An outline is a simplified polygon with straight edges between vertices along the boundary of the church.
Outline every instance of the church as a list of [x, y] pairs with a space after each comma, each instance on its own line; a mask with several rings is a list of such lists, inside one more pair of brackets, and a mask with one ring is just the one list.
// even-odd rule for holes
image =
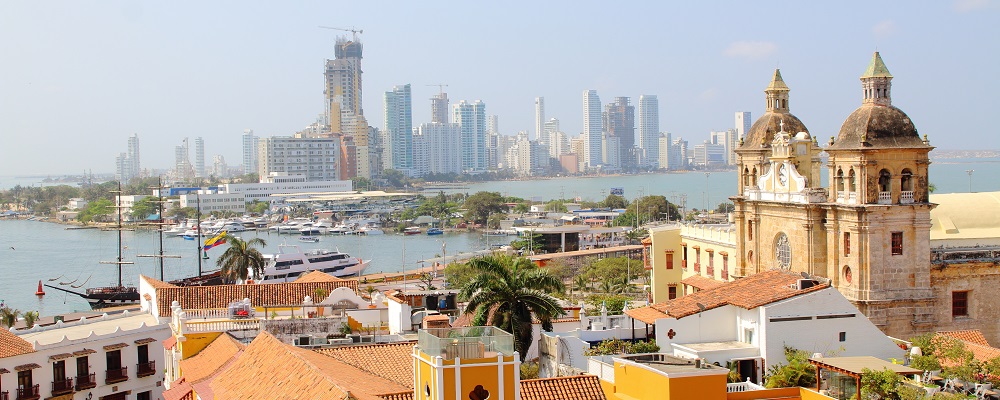
[[[741, 140], [735, 151], [738, 164], [737, 195], [731, 198], [736, 208], [727, 225], [683, 225], [654, 229], [646, 242], [645, 262], [652, 275], [651, 298], [658, 303], [768, 270], [780, 269], [801, 273], [804, 278], [826, 282], [837, 289], [887, 335], [907, 340], [920, 333], [952, 329], [981, 329], [992, 342], [1000, 341], [994, 296], [976, 296], [977, 288], [1000, 283], [997, 272], [998, 258], [970, 259], [949, 263], [940, 260], [961, 247], [933, 246], [931, 230], [947, 232], [939, 226], [947, 215], [931, 216], [936, 205], [930, 195], [928, 174], [930, 145], [926, 135], [921, 137], [908, 115], [892, 104], [892, 76], [877, 51], [861, 77], [861, 105], [846, 118], [838, 134], [822, 147], [803, 122], [790, 112], [790, 90], [777, 69], [765, 92], [766, 110]], [[948, 202], [981, 200], [985, 207], [1000, 210], [996, 195], [962, 194]], [[827, 174], [828, 188], [821, 185], [821, 174]], [[974, 240], [964, 245], [978, 248], [980, 244]], [[987, 236], [998, 237], [994, 229]]]

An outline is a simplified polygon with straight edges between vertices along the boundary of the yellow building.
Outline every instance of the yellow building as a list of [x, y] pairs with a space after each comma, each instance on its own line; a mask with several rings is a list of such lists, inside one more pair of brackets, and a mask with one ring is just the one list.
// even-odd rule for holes
[[454, 328], [423, 329], [419, 332], [418, 344], [413, 350], [413, 358], [417, 400], [484, 400], [488, 399], [507, 400], [520, 399], [520, 357], [514, 350], [513, 335], [494, 327]]

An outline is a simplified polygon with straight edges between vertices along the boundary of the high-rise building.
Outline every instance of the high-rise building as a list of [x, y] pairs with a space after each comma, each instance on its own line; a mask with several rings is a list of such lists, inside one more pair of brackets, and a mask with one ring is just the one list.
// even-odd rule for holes
[[479, 100], [471, 103], [464, 100], [454, 106], [454, 116], [453, 121], [461, 126], [461, 135], [462, 169], [466, 172], [486, 170], [488, 162], [487, 149], [488, 136], [486, 126], [485, 104]]
[[552, 118], [544, 123], [543, 130], [543, 136], [547, 138], [546, 144], [549, 157], [558, 159], [560, 155], [565, 154], [570, 152], [568, 141], [565, 133], [561, 132], [559, 119]]
[[131, 171], [130, 161], [127, 156], [127, 153], [120, 153], [115, 159], [115, 167], [116, 165], [115, 174], [115, 178], [118, 182], [127, 183], [131, 179], [130, 175]]
[[205, 166], [205, 160], [204, 141], [202, 137], [196, 137], [195, 140], [195, 160], [194, 171], [196, 177], [203, 177], [207, 176]]
[[499, 123], [497, 115], [490, 115], [487, 119], [487, 130], [488, 140], [487, 147], [488, 169], [497, 169], [503, 158], [503, 154], [500, 149], [500, 142]]
[[584, 156], [587, 150], [587, 142], [586, 138], [582, 137], [576, 137], [569, 140], [570, 141], [571, 154], [576, 154], [578, 163], [577, 172], [585, 171], [587, 163]]
[[128, 140], [127, 157], [129, 161], [130, 173], [131, 171], [130, 179], [132, 178], [139, 177], [141, 173], [139, 140], [137, 134], [133, 134]]
[[189, 138], [184, 138], [181, 145], [175, 147], [175, 177], [179, 179], [188, 179], [194, 177], [194, 171], [190, 162], [189, 151]]
[[535, 97], [535, 140], [543, 144], [547, 145], [548, 141], [548, 137], [545, 133], [545, 129], [544, 125], [546, 121], [545, 116], [544, 97]]
[[228, 167], [223, 156], [221, 155], [214, 155], [213, 158], [213, 166], [212, 175], [218, 178], [223, 178], [228, 176]]
[[270, 137], [261, 139], [259, 144], [258, 173], [263, 181], [267, 176], [273, 173], [302, 176], [307, 181], [320, 181], [339, 180], [338, 158], [340, 141], [333, 137], [322, 138]]
[[[450, 123], [431, 123], [420, 124], [418, 134], [427, 146], [422, 150], [426, 153], [427, 165], [427, 172], [438, 174], [454, 173], [459, 175], [462, 171], [462, 157], [461, 148], [455, 144], [460, 143], [462, 130], [460, 124]], [[417, 158], [417, 149], [414, 148], [414, 158]]]
[[745, 134], [750, 130], [752, 122], [751, 113], [746, 111], [740, 111], [735, 113], [735, 128], [737, 132], [737, 140], [743, 139]]
[[326, 82], [325, 93], [327, 117], [331, 132], [338, 133], [344, 133], [344, 121], [363, 115], [362, 102], [362, 71], [361, 67], [363, 47], [361, 43], [343, 38], [337, 38], [335, 46], [335, 59], [326, 61], [325, 78]]
[[[630, 105], [630, 97], [616, 97], [612, 103], [606, 105], [602, 120], [603, 124], [603, 130], [608, 136], [617, 138], [618, 151], [615, 157], [618, 161], [616, 167], [624, 169], [633, 169], [635, 165], [634, 154], [632, 150], [635, 144], [635, 135], [634, 106]], [[605, 143], [609, 142], [605, 139]]]
[[672, 147], [671, 134], [669, 133], [662, 133], [658, 139], [658, 156], [657, 165], [659, 169], [669, 170], [671, 165], [670, 160], [670, 155]]
[[714, 166], [725, 165], [726, 163], [725, 150], [725, 145], [714, 143], [711, 141], [707, 140], [700, 144], [693, 146], [693, 161], [695, 165], [709, 167]]
[[443, 91], [431, 98], [431, 104], [432, 116], [431, 123], [448, 123], [449, 100], [446, 93]]
[[489, 115], [487, 122], [487, 131], [492, 134], [500, 134], [499, 127], [499, 120], [497, 115]]
[[258, 156], [259, 138], [255, 136], [252, 129], [246, 129], [242, 137], [242, 169], [244, 174], [254, 173], [258, 171]]
[[659, 151], [659, 139], [660, 135], [659, 126], [659, 119], [658, 100], [655, 95], [641, 95], [639, 99], [638, 112], [638, 146], [642, 155], [643, 164], [641, 167], [656, 168], [660, 158]]
[[390, 91], [385, 92], [385, 136], [387, 140], [385, 144], [385, 153], [387, 157], [384, 161], [387, 169], [394, 169], [405, 173], [412, 174], [413, 163], [412, 136], [413, 129], [410, 84], [396, 86]]
[[583, 133], [584, 145], [583, 163], [588, 168], [595, 168], [602, 163], [602, 127], [601, 102], [596, 90], [588, 90], [583, 92], [583, 109], [584, 129]]
[[615, 136], [606, 132], [603, 134], [602, 153], [602, 162], [606, 170], [620, 170], [622, 167], [621, 137]]

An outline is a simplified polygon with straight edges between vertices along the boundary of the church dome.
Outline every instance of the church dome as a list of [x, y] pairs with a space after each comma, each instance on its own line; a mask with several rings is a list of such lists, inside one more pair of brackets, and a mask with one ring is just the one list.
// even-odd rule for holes
[[921, 140], [915, 127], [909, 117], [901, 110], [893, 106], [884, 106], [872, 104], [865, 104], [854, 111], [844, 122], [834, 143], [828, 148], [835, 149], [870, 147], [900, 148], [927, 147], [925, 143]]
[[743, 144], [739, 149], [756, 149], [769, 147], [774, 138], [774, 134], [782, 130], [781, 124], [784, 123], [784, 131], [793, 135], [799, 132], [808, 132], [808, 130], [802, 122], [792, 114], [788, 113], [772, 112], [767, 112], [755, 121], [748, 132], [744, 137]]

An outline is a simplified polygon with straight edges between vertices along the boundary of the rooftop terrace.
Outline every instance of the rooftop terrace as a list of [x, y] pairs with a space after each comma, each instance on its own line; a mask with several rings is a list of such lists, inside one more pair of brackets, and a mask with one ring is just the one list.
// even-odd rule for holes
[[458, 358], [465, 359], [472, 359], [491, 358], [499, 355], [510, 356], [514, 355], [513, 336], [509, 333], [494, 327], [441, 328], [419, 330], [418, 335], [418, 345], [421, 351], [432, 356], [440, 356], [447, 360]]

